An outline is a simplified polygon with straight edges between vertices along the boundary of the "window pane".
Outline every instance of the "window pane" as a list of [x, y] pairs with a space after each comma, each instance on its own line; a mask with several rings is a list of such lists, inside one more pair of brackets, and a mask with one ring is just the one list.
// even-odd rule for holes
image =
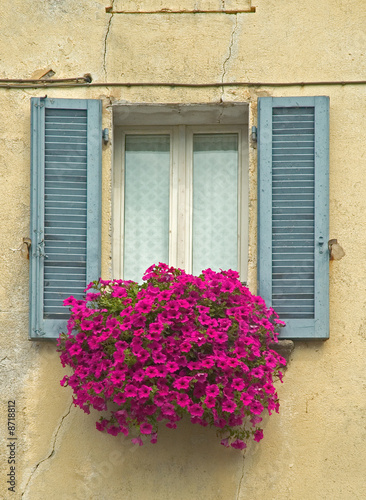
[[164, 262], [168, 263], [169, 255], [169, 202], [170, 180], [170, 135], [127, 135], [125, 145], [125, 195], [124, 240], [124, 279], [130, 279], [141, 282], [142, 275], [147, 268], [155, 263]]
[[199, 273], [204, 269], [210, 268], [216, 271], [231, 269], [237, 270], [238, 263], [237, 246], [238, 218], [238, 134], [198, 134], [193, 136], [193, 274]]

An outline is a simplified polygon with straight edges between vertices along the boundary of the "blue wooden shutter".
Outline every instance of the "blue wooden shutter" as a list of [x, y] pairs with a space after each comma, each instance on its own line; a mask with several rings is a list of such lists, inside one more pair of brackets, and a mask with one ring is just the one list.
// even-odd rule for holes
[[258, 107], [258, 276], [259, 293], [287, 324], [281, 333], [281, 338], [329, 338], [329, 254], [328, 250], [329, 218], [329, 97], [274, 98], [259, 98]]
[[68, 308], [63, 306], [63, 300], [71, 295], [80, 299], [87, 284], [100, 276], [101, 230], [101, 102], [96, 100], [80, 100], [31, 98], [31, 238], [32, 242], [30, 260], [30, 337], [34, 339], [57, 338], [62, 331], [66, 331]]

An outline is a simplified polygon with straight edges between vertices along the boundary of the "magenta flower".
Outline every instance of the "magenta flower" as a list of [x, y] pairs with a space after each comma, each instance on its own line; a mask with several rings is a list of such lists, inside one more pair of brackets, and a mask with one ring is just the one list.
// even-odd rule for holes
[[162, 395], [158, 393], [154, 395], [154, 402], [156, 406], [163, 406], [166, 402], [166, 396]]
[[232, 413], [234, 412], [237, 407], [236, 403], [232, 400], [226, 400], [228, 399], [224, 400], [222, 404], [222, 408], [225, 412]]
[[166, 363], [166, 368], [168, 372], [172, 373], [178, 370], [179, 368], [178, 364], [177, 363], [173, 361], [170, 361]]
[[208, 409], [209, 408], [214, 408], [216, 405], [216, 401], [215, 397], [211, 396], [206, 396], [204, 402]]
[[114, 384], [119, 386], [124, 380], [125, 380], [126, 376], [125, 372], [116, 370], [118, 371], [116, 371], [112, 372], [111, 376], [111, 380]]
[[254, 440], [258, 442], [262, 439], [263, 439], [263, 430], [261, 429], [257, 429], [254, 434]]
[[134, 385], [130, 384], [127, 384], [124, 389], [124, 393], [126, 397], [135, 397], [137, 394], [137, 389]]
[[138, 311], [146, 314], [150, 312], [152, 307], [153, 302], [150, 300], [141, 300], [141, 301], [137, 303], [135, 307], [136, 311]]
[[164, 354], [160, 351], [154, 351], [152, 355], [153, 361], [156, 363], [165, 363], [166, 361], [166, 355]]
[[229, 439], [227, 438], [221, 440], [221, 445], [226, 446], [224, 447], [229, 447]]
[[107, 432], [112, 435], [116, 436], [120, 431], [119, 427], [112, 426], [107, 428]]
[[139, 399], [140, 398], [148, 398], [152, 389], [152, 388], [146, 385], [142, 385], [138, 390]]
[[181, 344], [180, 348], [182, 352], [189, 352], [191, 350], [192, 346], [190, 342], [189, 341], [185, 341]]
[[206, 368], [208, 369], [213, 367], [214, 365], [214, 360], [210, 357], [205, 357], [201, 362], [201, 364], [202, 368]]
[[113, 401], [118, 404], [121, 405], [126, 401], [126, 395], [122, 393], [118, 393], [113, 397]]
[[150, 334], [155, 333], [153, 334], [158, 334], [157, 338], [159, 339], [160, 335], [164, 328], [163, 324], [156, 322], [149, 324], [149, 330]]
[[153, 428], [151, 424], [145, 422], [140, 425], [140, 430], [141, 434], [152, 434]]
[[190, 399], [188, 395], [183, 393], [178, 393], [176, 398], [178, 406], [185, 407], [190, 403]]
[[182, 389], [188, 389], [191, 379], [191, 377], [180, 377], [180, 378], [176, 380], [173, 384], [173, 387], [179, 390]]
[[273, 385], [270, 383], [265, 383], [263, 387], [266, 393], [269, 394], [273, 394], [275, 393], [275, 389]]
[[259, 401], [255, 400], [250, 404], [250, 409], [251, 413], [256, 414], [254, 415], [259, 415], [263, 412], [264, 408], [262, 404]]
[[217, 385], [213, 384], [206, 386], [206, 394], [209, 396], [214, 397], [218, 395], [219, 395], [220, 391], [219, 387]]
[[132, 375], [132, 380], [137, 380], [135, 381], [140, 382], [144, 380], [145, 376], [145, 372], [141, 369], [137, 369]]
[[159, 372], [157, 368], [153, 366], [148, 366], [146, 369], [146, 374], [149, 378], [153, 378], [159, 375]]
[[191, 405], [189, 405], [189, 412], [194, 416], [200, 417], [203, 415], [204, 411], [200, 404], [193, 404]]
[[258, 378], [262, 378], [264, 374], [264, 371], [262, 366], [255, 368], [250, 372], [251, 376]]
[[135, 438], [132, 438], [131, 441], [133, 444], [138, 444], [140, 446], [144, 445], [143, 444], [143, 442], [141, 438], [139, 437]]
[[233, 378], [232, 386], [234, 389], [238, 391], [242, 391], [244, 389], [245, 385], [244, 381], [242, 379], [236, 378], [234, 380]]
[[252, 402], [253, 398], [251, 395], [245, 392], [243, 392], [240, 398], [242, 402], [244, 405], [248, 405]]
[[235, 441], [231, 443], [231, 445], [233, 448], [241, 450], [246, 448], [246, 446], [247, 446], [245, 442], [239, 439], [236, 439]]

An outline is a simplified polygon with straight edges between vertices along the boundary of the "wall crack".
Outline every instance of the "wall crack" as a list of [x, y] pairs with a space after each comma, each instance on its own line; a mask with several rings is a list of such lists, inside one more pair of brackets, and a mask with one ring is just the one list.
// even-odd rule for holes
[[242, 471], [240, 479], [238, 484], [238, 488], [237, 493], [236, 500], [239, 500], [241, 488], [244, 477], [244, 473], [245, 469], [244, 470], [245, 458], [245, 451], [243, 455], [243, 460]]
[[52, 458], [52, 457], [55, 453], [55, 448], [57, 439], [60, 431], [65, 419], [67, 418], [71, 411], [72, 405], [73, 405], [73, 401], [72, 401], [66, 413], [61, 419], [59, 424], [55, 432], [51, 451], [48, 456], [40, 460], [33, 469], [30, 475], [24, 488], [24, 490], [21, 495], [22, 500], [23, 499], [28, 487], [30, 484], [36, 472], [42, 463], [43, 463], [47, 461]]
[[[230, 42], [228, 50], [228, 54], [223, 63], [223, 67], [222, 74], [221, 82], [223, 85], [227, 71], [227, 66], [230, 60], [232, 55], [232, 51], [235, 37], [238, 26], [238, 22], [237, 15], [235, 15], [235, 22], [231, 35]], [[221, 97], [220, 101], [222, 102], [223, 101], [224, 93], [224, 86], [222, 86]]]
[[113, 10], [114, 6], [114, 0], [112, 0], [112, 4], [110, 8], [109, 10], [108, 8], [108, 14], [110, 11], [110, 16], [106, 32], [104, 39], [104, 45], [103, 64], [103, 68], [106, 80], [107, 82], [107, 70], [106, 63], [107, 51], [107, 47], [108, 39], [111, 27], [111, 25], [114, 14]]

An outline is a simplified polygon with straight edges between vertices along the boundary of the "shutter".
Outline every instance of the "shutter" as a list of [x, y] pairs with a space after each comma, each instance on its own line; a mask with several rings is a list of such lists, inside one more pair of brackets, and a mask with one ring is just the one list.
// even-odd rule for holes
[[329, 338], [329, 254], [328, 250], [329, 218], [329, 97], [275, 98], [259, 98], [258, 107], [258, 276], [259, 293], [287, 324], [281, 332], [280, 338]]
[[66, 324], [69, 316], [67, 308], [63, 306], [63, 300], [71, 295], [81, 299], [87, 283], [100, 277], [101, 175], [101, 102], [96, 100], [80, 100], [31, 98], [31, 238], [32, 242], [30, 261], [30, 337], [34, 339], [57, 338], [62, 331], [66, 331]]

